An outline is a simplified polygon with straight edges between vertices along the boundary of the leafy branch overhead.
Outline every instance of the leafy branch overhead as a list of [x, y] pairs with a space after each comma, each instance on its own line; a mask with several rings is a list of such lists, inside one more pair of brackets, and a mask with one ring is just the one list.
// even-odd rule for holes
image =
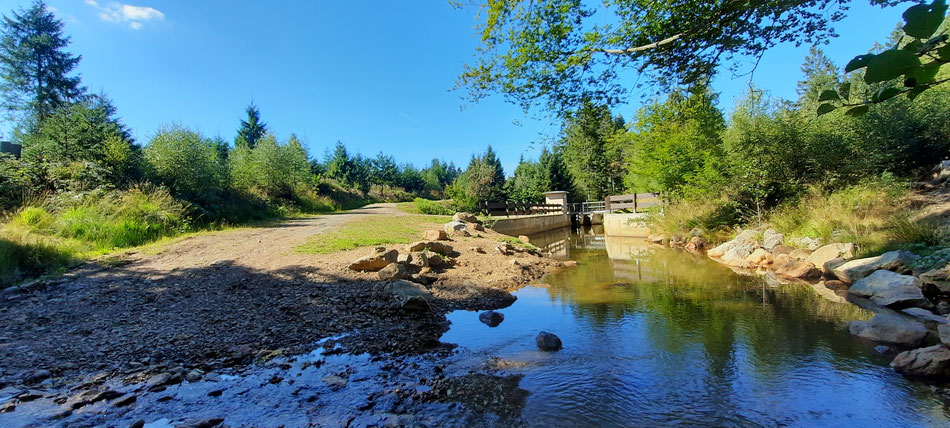
[[851, 83], [843, 83], [835, 89], [824, 90], [819, 97], [818, 115], [826, 114], [841, 108], [848, 108], [847, 115], [860, 115], [866, 113], [873, 104], [880, 103], [899, 95], [906, 95], [908, 99], [913, 100], [925, 91], [950, 80], [938, 77], [941, 67], [950, 62], [950, 35], [940, 29], [945, 20], [948, 8], [946, 0], [936, 0], [930, 4], [913, 5], [903, 13], [903, 37], [892, 46], [878, 53], [870, 53], [854, 57], [845, 67], [845, 73], [863, 72], [863, 79], [869, 89], [860, 95], [853, 93]]

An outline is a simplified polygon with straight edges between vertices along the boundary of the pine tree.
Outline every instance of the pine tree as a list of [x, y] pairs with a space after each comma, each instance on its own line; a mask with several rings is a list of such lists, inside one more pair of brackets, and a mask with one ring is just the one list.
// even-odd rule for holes
[[70, 44], [70, 38], [63, 35], [63, 22], [57, 19], [42, 0], [36, 0], [30, 7], [13, 12], [11, 17], [3, 16], [2, 31], [0, 38], [0, 75], [2, 82], [0, 88], [4, 94], [4, 106], [10, 113], [31, 113], [37, 122], [42, 122], [56, 109], [82, 96], [84, 92], [79, 76], [69, 76], [81, 60], [81, 56], [74, 56], [64, 50]]
[[812, 46], [801, 67], [801, 71], [804, 75], [804, 80], [798, 82], [797, 87], [797, 92], [800, 97], [799, 103], [816, 103], [821, 92], [824, 90], [836, 87], [839, 82], [839, 74], [837, 68], [829, 57], [818, 47]]
[[551, 151], [544, 147], [539, 159], [540, 168], [544, 177], [544, 183], [548, 191], [566, 191], [570, 200], [573, 200], [575, 191], [573, 184], [573, 179], [570, 174], [561, 154], [556, 151]]
[[258, 141], [267, 134], [267, 125], [260, 120], [260, 110], [252, 103], [246, 108], [247, 119], [241, 121], [241, 126], [235, 141], [235, 146], [244, 146], [253, 149]]

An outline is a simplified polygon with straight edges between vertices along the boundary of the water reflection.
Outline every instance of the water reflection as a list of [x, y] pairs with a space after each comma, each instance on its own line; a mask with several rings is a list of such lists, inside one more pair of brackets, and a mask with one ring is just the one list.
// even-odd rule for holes
[[[526, 375], [520, 386], [532, 392], [524, 411], [526, 420], [537, 425], [640, 425], [657, 424], [738, 425], [841, 425], [930, 426], [947, 424], [950, 413], [926, 386], [907, 381], [887, 368], [888, 358], [874, 353], [870, 345], [849, 335], [844, 324], [851, 319], [866, 319], [872, 314], [856, 306], [828, 301], [802, 285], [771, 287], [757, 277], [740, 276], [709, 259], [627, 238], [605, 238], [593, 229], [575, 234], [562, 230], [532, 237], [532, 242], [545, 250], [580, 262], [579, 267], [561, 270], [544, 278], [547, 288], [531, 287], [518, 291], [518, 302], [504, 311], [506, 322], [489, 331], [472, 312], [450, 313], [453, 326], [441, 340], [504, 359], [509, 370]], [[560, 335], [566, 349], [557, 353], [543, 353], [534, 349], [533, 336], [542, 329]]]

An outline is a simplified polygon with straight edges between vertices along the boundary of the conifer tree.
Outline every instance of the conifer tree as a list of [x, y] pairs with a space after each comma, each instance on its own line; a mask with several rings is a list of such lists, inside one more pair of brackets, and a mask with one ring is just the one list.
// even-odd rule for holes
[[252, 103], [246, 108], [247, 119], [241, 121], [241, 126], [235, 141], [235, 146], [244, 146], [253, 149], [258, 141], [267, 134], [267, 125], [260, 120], [260, 110]]

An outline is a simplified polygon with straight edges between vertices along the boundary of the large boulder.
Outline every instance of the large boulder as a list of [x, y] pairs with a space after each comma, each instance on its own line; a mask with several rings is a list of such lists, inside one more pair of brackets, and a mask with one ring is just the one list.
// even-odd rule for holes
[[541, 331], [536, 338], [536, 344], [538, 348], [544, 351], [556, 351], [562, 349], [562, 343], [559, 337], [552, 333]]
[[438, 241], [419, 241], [408, 245], [405, 249], [408, 252], [418, 252], [428, 250], [443, 255], [449, 255], [453, 252], [453, 248], [449, 245]]
[[458, 212], [453, 215], [453, 220], [455, 221], [469, 223], [481, 223], [475, 215], [470, 213], [464, 212]]
[[822, 267], [828, 262], [835, 259], [850, 259], [854, 257], [855, 247], [854, 243], [833, 243], [821, 247], [817, 249], [804, 260], [811, 263], [817, 267]]
[[900, 307], [921, 306], [926, 306], [930, 303], [923, 295], [920, 288], [920, 282], [915, 277], [884, 270], [878, 270], [854, 283], [847, 291], [851, 294], [868, 298], [873, 302], [882, 306], [896, 306]]
[[745, 247], [753, 247], [748, 249], [748, 253], [739, 257], [738, 256], [743, 252], [741, 251], [732, 254], [739, 258], [743, 259], [749, 255], [757, 245], [756, 240], [756, 233], [752, 230], [744, 230], [733, 239], [722, 244], [708, 251], [706, 255], [716, 258], [722, 258], [727, 253], [735, 247], [741, 244], [746, 244]]
[[398, 251], [394, 250], [388, 250], [383, 249], [383, 251], [376, 251], [375, 253], [358, 259], [349, 265], [349, 269], [357, 271], [378, 271], [393, 263], [397, 262], [398, 258]]
[[792, 259], [787, 255], [784, 254], [774, 258], [773, 269], [776, 274], [785, 277], [806, 280], [813, 280], [821, 277], [821, 271], [810, 263], [805, 262]]
[[767, 265], [772, 264], [774, 260], [772, 254], [763, 248], [756, 248], [745, 260], [757, 266]]
[[950, 377], [950, 348], [942, 344], [928, 347], [905, 351], [897, 355], [890, 364], [897, 372], [906, 376], [934, 378], [944, 379]]
[[917, 307], [912, 307], [901, 310], [902, 312], [910, 315], [924, 322], [931, 323], [935, 323], [939, 325], [946, 324], [948, 323], [948, 319], [946, 317], [935, 314], [929, 310]]
[[918, 322], [910, 320], [898, 315], [882, 314], [877, 314], [869, 321], [852, 321], [849, 326], [849, 331], [853, 334], [874, 341], [909, 346], [914, 346], [919, 344], [926, 338], [928, 331], [924, 325]]
[[948, 272], [948, 268], [939, 269], [931, 270], [919, 275], [919, 278], [923, 284], [933, 287], [940, 291], [942, 293], [950, 293], [950, 272]]
[[721, 260], [725, 262], [740, 261], [744, 260], [750, 256], [758, 247], [757, 243], [748, 241], [747, 241], [737, 243], [733, 246], [721, 256]]
[[783, 234], [776, 231], [772, 229], [769, 229], [764, 232], [763, 237], [763, 242], [762, 247], [771, 252], [775, 247], [784, 244], [785, 238]]
[[[444, 224], [444, 232], [448, 234], [462, 234], [469, 233], [467, 224], [463, 222], [456, 221], [452, 221]], [[431, 241], [432, 239], [426, 239]]]
[[885, 253], [879, 256], [852, 260], [844, 264], [833, 270], [834, 275], [841, 280], [846, 282], [853, 283], [879, 270], [887, 270], [902, 273], [910, 273], [912, 269], [911, 266], [917, 258], [915, 254], [902, 250], [898, 250]]

